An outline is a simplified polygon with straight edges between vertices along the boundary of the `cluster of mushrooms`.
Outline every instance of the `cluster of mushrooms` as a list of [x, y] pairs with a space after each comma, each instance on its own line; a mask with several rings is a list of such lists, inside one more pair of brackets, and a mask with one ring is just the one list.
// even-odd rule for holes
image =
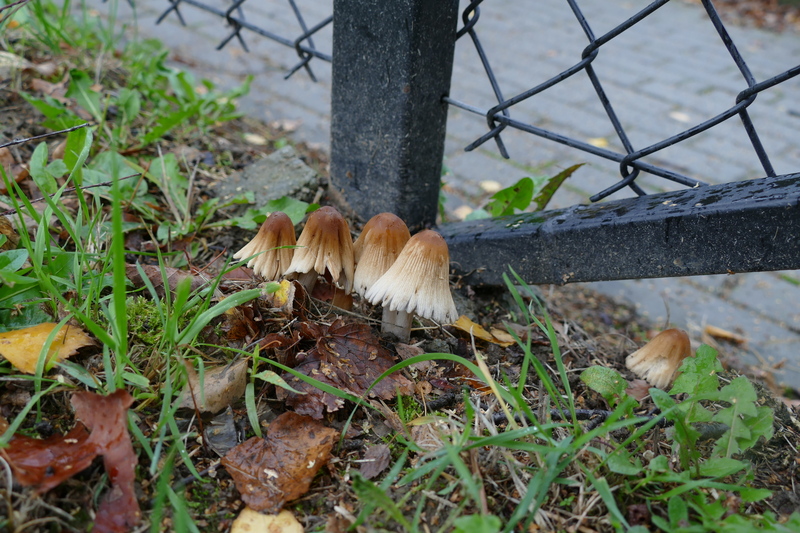
[[237, 259], [250, 258], [247, 265], [269, 282], [284, 277], [297, 280], [310, 294], [321, 275], [328, 275], [333, 283], [348, 297], [353, 290], [370, 303], [383, 306], [382, 332], [393, 334], [403, 342], [408, 341], [414, 314], [444, 324], [455, 322], [458, 316], [449, 287], [449, 253], [445, 239], [435, 231], [423, 230], [412, 237], [405, 223], [393, 213], [381, 213], [369, 220], [357, 240], [353, 242], [348, 224], [342, 215], [333, 207], [323, 207], [310, 214], [300, 237], [296, 239], [293, 223], [285, 213], [273, 212], [262, 225], [257, 235], [233, 256]]
[[[323, 207], [309, 215], [300, 237], [296, 239], [293, 223], [285, 213], [273, 212], [262, 225], [257, 235], [233, 256], [237, 259], [250, 258], [247, 265], [267, 281], [274, 281], [284, 277], [297, 280], [310, 294], [320, 276], [328, 276], [341, 291], [346, 300], [353, 291], [369, 302], [383, 307], [382, 332], [394, 334], [401, 342], [408, 342], [414, 314], [444, 324], [455, 322], [458, 316], [449, 287], [449, 252], [443, 237], [435, 231], [423, 230], [412, 237], [405, 223], [396, 215], [389, 213], [378, 214], [368, 221], [359, 237], [353, 242], [348, 224], [342, 215], [333, 207]], [[681, 330], [671, 329], [662, 332], [646, 345], [626, 358], [626, 364], [632, 372], [656, 387], [665, 388], [672, 382], [682, 361], [692, 352], [688, 335]], [[345, 307], [338, 302], [335, 294], [333, 304]]]

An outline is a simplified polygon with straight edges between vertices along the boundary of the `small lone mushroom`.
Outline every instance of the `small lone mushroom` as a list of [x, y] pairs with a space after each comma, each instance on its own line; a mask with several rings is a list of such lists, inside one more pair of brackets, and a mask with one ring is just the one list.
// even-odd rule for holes
[[381, 213], [371, 218], [364, 227], [360, 235], [354, 244], [354, 254], [356, 265], [354, 279], [354, 291], [363, 297], [367, 291], [393, 264], [410, 238], [410, 233], [404, 221], [392, 213]]
[[236, 260], [251, 257], [246, 266], [253, 268], [254, 272], [268, 281], [273, 281], [281, 277], [291, 263], [296, 242], [294, 227], [289, 216], [282, 212], [277, 211], [270, 214], [260, 228], [256, 236], [233, 256]]
[[625, 365], [637, 376], [647, 381], [653, 386], [665, 390], [670, 384], [675, 373], [685, 358], [691, 355], [691, 343], [687, 333], [682, 330], [673, 328], [662, 331], [640, 349], [627, 356]]
[[440, 234], [431, 230], [423, 230], [409, 240], [391, 267], [366, 291], [365, 298], [373, 304], [380, 304], [389, 311], [388, 317], [385, 311], [381, 332], [395, 334], [403, 343], [409, 339], [412, 320], [414, 314], [442, 323], [453, 323], [458, 316], [449, 288], [449, 253], [446, 242]]
[[296, 249], [290, 266], [283, 275], [296, 274], [298, 280], [310, 294], [319, 275], [324, 275], [327, 269], [333, 282], [348, 294], [352, 291], [354, 271], [354, 260], [353, 243], [348, 224], [344, 218], [335, 208], [327, 206], [317, 210], [310, 215], [298, 240]]

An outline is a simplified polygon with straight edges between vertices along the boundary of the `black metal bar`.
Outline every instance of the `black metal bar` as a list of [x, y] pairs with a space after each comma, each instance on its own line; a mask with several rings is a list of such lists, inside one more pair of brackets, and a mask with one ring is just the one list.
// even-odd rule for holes
[[412, 227], [420, 227], [435, 222], [443, 157], [447, 106], [442, 100], [449, 92], [458, 14], [458, 0], [334, 0], [334, 15], [331, 126], [331, 186], [359, 216], [367, 218], [384, 211], [394, 212]]
[[452, 265], [471, 284], [502, 284], [502, 276], [511, 266], [526, 281], [532, 283], [555, 283], [765, 271], [800, 268], [800, 177], [800, 173], [664, 193], [551, 211], [443, 225], [438, 229], [449, 243]]

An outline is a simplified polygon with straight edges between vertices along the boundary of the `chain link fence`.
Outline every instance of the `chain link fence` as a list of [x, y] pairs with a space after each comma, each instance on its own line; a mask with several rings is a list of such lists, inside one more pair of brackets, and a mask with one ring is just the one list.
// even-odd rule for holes
[[[302, 69], [314, 80], [313, 64], [322, 61], [333, 63], [331, 103], [331, 189], [363, 219], [385, 210], [395, 212], [414, 226], [431, 225], [436, 217], [448, 105], [483, 117], [487, 131], [464, 148], [469, 152], [492, 140], [503, 158], [511, 157], [502, 137], [509, 129], [526, 132], [619, 165], [617, 182], [591, 193], [593, 203], [627, 188], [637, 196], [646, 196], [642, 177], [655, 178], [688, 188], [683, 192], [659, 193], [649, 200], [624, 199], [501, 220], [451, 224], [439, 228], [449, 241], [454, 259], [477, 282], [498, 283], [500, 274], [513, 264], [531, 282], [565, 282], [800, 268], [798, 206], [800, 174], [778, 175], [749, 110], [760, 95], [799, 75], [800, 65], [757, 80], [710, 0], [701, 0], [704, 11], [742, 80], [734, 101], [720, 102], [717, 114], [676, 133], [664, 134], [656, 141], [637, 146], [619, 115], [626, 102], [611, 101], [599, 58], [613, 51], [611, 46], [671, 1], [657, 0], [645, 5], [630, 18], [598, 35], [593, 29], [593, 21], [577, 0], [565, 0], [587, 44], [569, 67], [509, 97], [482, 42], [484, 13], [498, 7], [490, 0], [474, 0], [459, 7], [459, 0], [399, 0], [393, 1], [333, 0], [333, 13], [310, 27], [299, 1], [272, 2], [291, 13], [297, 24], [296, 31], [274, 32], [250, 22], [247, 15], [255, 0], [235, 0], [224, 8], [194, 0], [171, 0], [158, 22], [171, 15], [182, 20], [181, 9], [191, 7], [216, 15], [227, 29], [217, 48], [237, 43], [246, 50], [250, 33], [295, 49], [299, 60], [286, 74], [287, 78]], [[725, 123], [739, 122], [764, 173], [761, 179], [715, 186], [651, 157]], [[614, 132], [619, 149], [599, 146], [579, 137], [524, 121], [522, 106], [582, 75], [586, 77]], [[488, 109], [449, 96], [455, 42], [470, 40], [497, 103]], [[316, 48], [314, 35], [333, 23], [332, 51]], [[523, 42], [509, 42], [504, 52], [510, 56]], [[547, 9], [547, 5], [538, 3], [530, 9]]]

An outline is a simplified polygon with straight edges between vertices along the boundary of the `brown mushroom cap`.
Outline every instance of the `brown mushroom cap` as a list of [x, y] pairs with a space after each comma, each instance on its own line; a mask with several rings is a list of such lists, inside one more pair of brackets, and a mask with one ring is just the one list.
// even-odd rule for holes
[[682, 330], [673, 328], [662, 331], [640, 349], [627, 356], [626, 365], [632, 372], [655, 387], [665, 389], [669, 386], [675, 373], [682, 364], [683, 359], [691, 355], [691, 343], [687, 333]]
[[365, 298], [374, 304], [380, 304], [392, 311], [408, 312], [443, 323], [453, 323], [458, 316], [449, 287], [449, 252], [444, 238], [433, 230], [424, 230], [411, 237], [393, 264], [386, 272], [365, 294]]
[[294, 274], [307, 274], [313, 272], [323, 275], [326, 270], [330, 273], [332, 281], [349, 293], [352, 289], [354, 270], [354, 260], [353, 243], [348, 224], [344, 218], [335, 208], [327, 206], [321, 208], [309, 215], [306, 225], [297, 242], [298, 247], [295, 251], [293, 259], [285, 275]]
[[278, 279], [291, 263], [294, 251], [291, 247], [296, 244], [296, 240], [294, 227], [289, 216], [282, 212], [277, 211], [270, 214], [260, 228], [256, 236], [233, 256], [236, 260], [254, 256], [248, 261], [247, 266], [252, 268], [258, 274], [270, 281]]
[[354, 280], [354, 290], [362, 296], [392, 265], [410, 238], [410, 233], [405, 223], [398, 217], [391, 213], [380, 213], [369, 220], [354, 244], [354, 254], [356, 265]]

